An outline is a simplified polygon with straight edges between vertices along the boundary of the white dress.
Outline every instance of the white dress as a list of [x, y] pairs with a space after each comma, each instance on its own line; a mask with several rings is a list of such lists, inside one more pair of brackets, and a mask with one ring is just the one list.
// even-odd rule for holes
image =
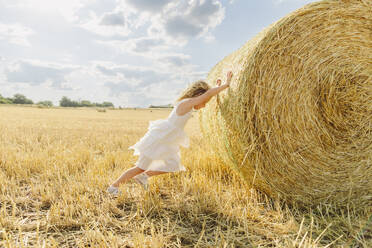
[[180, 162], [180, 146], [189, 147], [189, 138], [184, 130], [184, 126], [192, 115], [191, 110], [184, 115], [180, 116], [175, 112], [180, 103], [188, 99], [183, 99], [176, 104], [167, 119], [162, 119], [149, 122], [148, 132], [135, 144], [127, 149], [134, 149], [134, 155], [139, 155], [140, 159], [145, 157], [149, 161], [146, 166], [146, 168], [140, 167], [143, 169], [147, 170], [173, 172], [187, 170]]

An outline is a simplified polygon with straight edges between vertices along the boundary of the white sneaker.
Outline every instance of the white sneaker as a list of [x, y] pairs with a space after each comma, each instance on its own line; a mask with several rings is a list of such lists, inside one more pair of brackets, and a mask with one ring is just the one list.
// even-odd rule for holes
[[118, 196], [119, 192], [118, 188], [113, 186], [109, 186], [107, 189], [107, 192], [111, 194], [113, 196]]
[[146, 173], [142, 173], [132, 178], [137, 182], [137, 183], [141, 185], [144, 189], [145, 190], [147, 191], [148, 189], [148, 178], [149, 178]]

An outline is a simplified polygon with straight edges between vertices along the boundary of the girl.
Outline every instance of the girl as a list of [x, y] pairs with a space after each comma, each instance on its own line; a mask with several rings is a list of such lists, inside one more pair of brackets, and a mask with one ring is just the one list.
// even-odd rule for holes
[[227, 74], [226, 84], [221, 85], [221, 80], [217, 80], [217, 87], [211, 88], [205, 81], [197, 81], [191, 84], [181, 95], [177, 100], [175, 106], [167, 119], [163, 119], [154, 121], [150, 121], [147, 133], [135, 144], [128, 149], [134, 149], [134, 155], [139, 155], [138, 161], [135, 164], [135, 166], [127, 170], [114, 182], [108, 187], [107, 191], [111, 194], [116, 196], [118, 193], [118, 188], [120, 184], [126, 182], [132, 178], [138, 183], [142, 185], [146, 191], [148, 188], [148, 178], [155, 175], [163, 174], [168, 172], [185, 171], [185, 167], [180, 164], [180, 155], [179, 146], [189, 147], [189, 139], [183, 129], [187, 121], [191, 116], [192, 109], [197, 110], [203, 108], [210, 99], [221, 91], [229, 87], [233, 73], [230, 70]]

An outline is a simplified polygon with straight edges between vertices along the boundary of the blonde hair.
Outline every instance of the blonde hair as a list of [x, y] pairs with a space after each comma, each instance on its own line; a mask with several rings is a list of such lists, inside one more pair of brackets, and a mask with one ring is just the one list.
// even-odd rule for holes
[[198, 80], [189, 85], [180, 95], [176, 101], [177, 102], [178, 102], [186, 98], [190, 98], [199, 96], [203, 94], [211, 88], [205, 81], [199, 80]]

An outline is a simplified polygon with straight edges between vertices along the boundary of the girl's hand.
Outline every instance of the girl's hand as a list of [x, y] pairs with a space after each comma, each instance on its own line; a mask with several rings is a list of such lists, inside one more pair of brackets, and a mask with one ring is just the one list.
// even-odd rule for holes
[[230, 86], [231, 79], [233, 75], [232, 71], [229, 71], [227, 74], [227, 76], [226, 83], [224, 83], [228, 86]]

